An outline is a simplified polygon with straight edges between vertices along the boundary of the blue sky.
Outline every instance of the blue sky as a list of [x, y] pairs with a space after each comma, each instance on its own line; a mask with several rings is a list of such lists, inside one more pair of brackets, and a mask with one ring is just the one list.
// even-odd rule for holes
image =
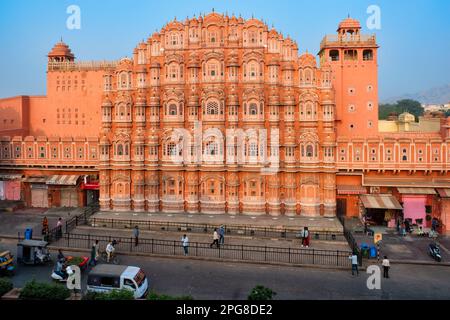
[[[240, 14], [245, 18], [255, 17], [262, 19], [286, 35], [290, 35], [298, 43], [300, 52], [307, 51], [317, 53], [322, 37], [326, 34], [334, 34], [338, 23], [349, 14], [361, 21], [365, 33], [376, 33], [381, 47], [379, 55], [379, 82], [381, 99], [406, 93], [414, 92], [450, 83], [450, 1], [446, 0], [313, 0], [176, 0], [57, 0], [1, 0], [0, 5], [0, 97], [28, 94], [46, 94], [46, 55], [61, 36], [80, 60], [114, 60], [131, 54], [135, 45], [176, 16], [178, 20], [211, 11]], [[81, 8], [81, 30], [70, 30], [66, 29], [67, 7], [74, 4]], [[377, 4], [381, 9], [381, 30], [367, 30], [366, 21], [369, 16], [366, 12], [368, 5]]]

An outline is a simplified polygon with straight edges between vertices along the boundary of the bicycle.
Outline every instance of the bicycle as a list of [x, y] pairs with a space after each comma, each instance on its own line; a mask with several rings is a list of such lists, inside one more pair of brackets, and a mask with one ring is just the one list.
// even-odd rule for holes
[[115, 252], [114, 252], [111, 254], [109, 262], [108, 261], [108, 256], [106, 251], [102, 251], [100, 255], [101, 258], [104, 263], [111, 263], [116, 265], [119, 264], [119, 260]]

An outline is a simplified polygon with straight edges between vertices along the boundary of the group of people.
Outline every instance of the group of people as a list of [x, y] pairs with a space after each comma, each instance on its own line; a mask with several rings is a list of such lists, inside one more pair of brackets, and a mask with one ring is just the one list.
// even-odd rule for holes
[[[226, 226], [222, 225], [218, 228], [215, 228], [213, 234], [213, 240], [211, 244], [210, 243], [210, 247], [211, 249], [214, 245], [217, 249], [218, 248], [222, 245], [224, 245], [225, 239], [225, 227]], [[189, 239], [186, 234], [184, 234], [181, 239], [181, 243], [184, 251], [184, 255], [187, 256], [189, 252]]]
[[[358, 257], [356, 253], [354, 251], [349, 257], [350, 261], [351, 259], [352, 271], [352, 275], [353, 277], [356, 272], [357, 277], [359, 275], [358, 264]], [[383, 274], [383, 278], [389, 278], [390, 262], [387, 256], [384, 256], [383, 261], [382, 259]]]
[[[45, 215], [42, 221], [42, 235], [47, 236], [49, 233], [49, 224], [48, 219]], [[62, 232], [63, 222], [61, 217], [59, 217], [56, 224], [56, 236], [58, 239], [62, 237]]]

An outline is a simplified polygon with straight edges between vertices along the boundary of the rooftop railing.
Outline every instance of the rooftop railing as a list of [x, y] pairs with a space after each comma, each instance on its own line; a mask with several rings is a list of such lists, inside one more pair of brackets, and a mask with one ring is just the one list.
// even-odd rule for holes
[[113, 69], [117, 67], [118, 61], [81, 61], [77, 62], [48, 62], [48, 71], [72, 71], [93, 70], [98, 70]]

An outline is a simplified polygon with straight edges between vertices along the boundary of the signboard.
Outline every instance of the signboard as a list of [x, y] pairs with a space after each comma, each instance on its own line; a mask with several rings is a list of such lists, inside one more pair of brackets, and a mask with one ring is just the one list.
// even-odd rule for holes
[[374, 243], [376, 244], [380, 241], [382, 240], [382, 234], [380, 233], [375, 233], [374, 236]]

